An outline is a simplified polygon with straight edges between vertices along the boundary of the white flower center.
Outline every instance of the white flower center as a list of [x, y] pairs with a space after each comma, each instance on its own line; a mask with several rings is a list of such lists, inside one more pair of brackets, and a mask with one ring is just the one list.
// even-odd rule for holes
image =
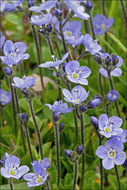
[[107, 124], [105, 128], [104, 126], [104, 131], [107, 132], [111, 132], [112, 130], [112, 126], [114, 125], [110, 124]]
[[34, 177], [37, 183], [41, 183], [43, 179], [43, 177], [39, 175], [39, 176]]
[[76, 80], [79, 76], [78, 73], [74, 72], [73, 71], [72, 75]]
[[104, 24], [102, 24], [101, 29], [101, 30], [105, 30], [106, 29], [106, 25]]
[[9, 172], [11, 175], [15, 175], [17, 173], [16, 168], [13, 168], [9, 170]]
[[67, 31], [64, 32], [64, 35], [68, 35], [66, 36], [71, 37], [72, 36], [72, 32], [67, 30]]
[[110, 149], [108, 152], [108, 156], [111, 158], [115, 158], [116, 157], [116, 153], [115, 150]]

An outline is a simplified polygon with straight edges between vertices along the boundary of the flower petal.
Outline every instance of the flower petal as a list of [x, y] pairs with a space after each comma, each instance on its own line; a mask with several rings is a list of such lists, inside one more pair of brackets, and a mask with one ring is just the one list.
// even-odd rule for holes
[[108, 121], [108, 116], [106, 114], [102, 114], [99, 118], [98, 122], [100, 130], [103, 130], [106, 125], [107, 125]]
[[119, 68], [115, 68], [115, 69], [111, 71], [111, 75], [114, 76], [121, 76], [122, 74], [122, 70]]
[[114, 163], [113, 159], [111, 159], [107, 157], [107, 158], [102, 161], [103, 167], [106, 169], [112, 169], [114, 167]]
[[99, 71], [99, 73], [105, 77], [106, 79], [108, 77], [108, 73], [107, 72], [104, 68], [100, 68]]
[[36, 175], [33, 173], [29, 173], [27, 174], [26, 174], [23, 176], [24, 180], [29, 181], [33, 181], [33, 179]]
[[96, 151], [96, 154], [99, 158], [104, 159], [108, 156], [108, 152], [106, 148], [104, 148], [106, 147], [102, 145], [98, 147]]
[[1, 169], [1, 174], [3, 177], [10, 178], [11, 176], [9, 173], [8, 169], [3, 167]]
[[123, 164], [125, 162], [126, 156], [125, 152], [121, 151], [123, 152], [118, 152], [116, 155], [115, 159], [114, 160], [114, 164], [119, 165]]
[[11, 155], [7, 157], [5, 161], [5, 168], [10, 168], [8, 169], [14, 168], [18, 168], [20, 164], [20, 162], [19, 158], [13, 155]]
[[109, 122], [113, 124], [114, 127], [117, 128], [121, 127], [121, 126], [123, 122], [124, 121], [120, 118], [116, 116], [113, 116], [109, 118]]
[[16, 179], [20, 179], [23, 175], [29, 171], [29, 167], [24, 165], [24, 166], [19, 167], [17, 171], [17, 174], [15, 176]]

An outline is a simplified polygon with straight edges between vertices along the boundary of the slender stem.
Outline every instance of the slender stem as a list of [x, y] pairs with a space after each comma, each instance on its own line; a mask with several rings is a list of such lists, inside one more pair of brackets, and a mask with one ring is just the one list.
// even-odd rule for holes
[[103, 15], [106, 16], [105, 4], [105, 0], [101, 0], [102, 7]]
[[[25, 152], [26, 152], [26, 148], [25, 143], [24, 134], [22, 124], [20, 118], [21, 117], [17, 117], [19, 118], [19, 125], [21, 133], [22, 140], [24, 151]], [[16, 88], [14, 88], [15, 99], [16, 101], [17, 113], [20, 114], [20, 111], [18, 99]]]
[[[38, 63], [37, 61], [38, 65], [38, 67], [41, 63], [41, 60], [39, 47], [37, 39], [36, 30], [35, 32], [35, 27], [32, 25], [33, 34], [36, 47], [37, 55]], [[41, 82], [42, 88], [44, 91], [44, 87], [43, 74], [42, 70], [39, 66], [39, 70]], [[42, 95], [42, 100], [43, 98], [43, 93]]]
[[27, 140], [29, 152], [30, 153], [31, 163], [33, 160], [33, 156], [30, 142], [29, 133], [27, 123], [24, 122], [24, 126]]
[[10, 186], [10, 190], [13, 190], [13, 180], [11, 178], [9, 181]]
[[77, 111], [73, 110], [73, 114], [75, 126], [75, 145], [79, 144], [78, 143], [78, 125], [77, 121], [76, 112]]
[[[110, 74], [110, 72], [108, 72], [108, 77], [111, 89], [112, 90], [114, 90], [112, 78]], [[120, 113], [119, 108], [117, 102], [118, 101], [114, 101], [117, 113], [120, 118]]]
[[59, 131], [58, 126], [55, 122], [54, 126], [55, 124], [55, 134], [56, 144], [56, 148], [57, 162], [57, 176], [58, 174], [57, 179], [57, 184], [59, 190], [60, 180], [61, 173], [60, 162], [60, 143], [59, 145], [60, 141], [59, 136]]
[[50, 186], [46, 180], [46, 186], [47, 190], [51, 190]]
[[4, 127], [4, 107], [2, 106], [0, 107], [1, 109], [1, 126]]
[[[84, 179], [85, 165], [85, 154], [83, 150], [82, 157], [82, 165], [81, 178], [80, 189], [84, 188], [83, 187]], [[81, 128], [81, 143], [84, 147], [84, 124], [82, 112], [80, 116]]]
[[[100, 173], [101, 179], [101, 183], [100, 186], [101, 184], [101, 189], [99, 190], [103, 190], [103, 172], [102, 159], [100, 159]], [[99, 137], [99, 146], [102, 145], [102, 142], [100, 134], [99, 133], [98, 139]]]
[[127, 16], [126, 9], [124, 3], [124, 1], [122, 0], [120, 0], [122, 10], [124, 21], [125, 27], [126, 33], [127, 31]]
[[[48, 44], [50, 49], [51, 55], [54, 55], [54, 51], [52, 45], [50, 37], [50, 35], [48, 35], [47, 38]], [[57, 79], [56, 79], [58, 88], [58, 92], [59, 96], [58, 99], [62, 99], [62, 95], [60, 86], [60, 82], [58, 78], [58, 73], [57, 75]]]
[[76, 189], [77, 179], [78, 167], [77, 160], [75, 160], [75, 167], [74, 172], [74, 176], [73, 189], [74, 190]]
[[29, 95], [28, 100], [29, 104], [32, 117], [36, 130], [37, 134], [39, 147], [40, 151], [41, 159], [43, 159], [43, 153], [42, 146], [42, 142], [39, 129], [35, 116], [32, 103], [30, 96]]
[[56, 46], [59, 57], [60, 61], [62, 58], [59, 47], [56, 41], [52, 40], [52, 41]]
[[118, 189], [121, 190], [120, 183], [119, 175], [118, 172], [116, 164], [115, 166], [115, 170], [117, 181], [118, 185]]
[[17, 136], [17, 126], [16, 113], [15, 104], [14, 93], [14, 89], [12, 85], [11, 85], [13, 81], [12, 80], [12, 76], [10, 79], [10, 85], [12, 96], [12, 101], [13, 115], [14, 121], [15, 133]]
[[89, 13], [90, 15], [90, 20], [91, 28], [93, 36], [94, 41], [96, 38], [94, 30], [93, 22], [92, 19], [91, 12]]

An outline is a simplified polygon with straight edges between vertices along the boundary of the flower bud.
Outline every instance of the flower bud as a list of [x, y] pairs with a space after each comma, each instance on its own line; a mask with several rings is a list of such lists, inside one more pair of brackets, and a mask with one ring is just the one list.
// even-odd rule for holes
[[99, 64], [102, 64], [102, 59], [100, 55], [96, 53], [95, 52], [94, 57], [95, 61]]
[[48, 32], [52, 32], [52, 25], [50, 24], [47, 25], [47, 30]]
[[55, 111], [52, 113], [53, 119], [53, 120], [55, 123], [60, 120], [60, 116], [61, 114], [59, 112]]
[[55, 16], [58, 17], [62, 16], [62, 14], [61, 10], [57, 9], [55, 11]]
[[28, 3], [29, 7], [35, 6], [34, 5], [34, 0], [28, 0]]
[[108, 65], [111, 61], [111, 59], [108, 55], [104, 60], [104, 62]]
[[92, 6], [92, 2], [88, 0], [87, 0], [85, 6], [86, 4], [86, 8], [89, 10], [91, 10]]
[[91, 115], [90, 120], [92, 125], [97, 131], [99, 127], [98, 126], [98, 119], [96, 117], [92, 116]]
[[22, 123], [23, 124], [27, 124], [28, 123], [29, 117], [27, 113], [19, 113], [18, 115], [20, 120]]
[[64, 122], [62, 122], [61, 124], [60, 122], [59, 129], [60, 134], [64, 129]]
[[101, 100], [99, 97], [98, 98], [94, 98], [87, 103], [87, 108], [94, 108], [98, 106], [100, 104]]
[[80, 155], [83, 153], [84, 147], [83, 145], [79, 145], [81, 146], [77, 146], [76, 149], [77, 154]]
[[68, 158], [72, 160], [73, 158], [74, 160], [74, 153], [70, 150], [65, 150], [65, 154]]
[[79, 107], [80, 111], [81, 112], [85, 112], [87, 109], [87, 107], [83, 105], [82, 105]]
[[118, 61], [119, 63], [119, 59], [116, 55], [112, 55], [112, 60], [113, 66], [117, 65]]
[[111, 92], [110, 90], [106, 96], [107, 99], [112, 102], [117, 100], [119, 95], [117, 91], [115, 90], [111, 90]]
[[12, 69], [9, 67], [4, 67], [4, 71], [6, 75], [11, 76], [12, 74]]
[[23, 89], [25, 90], [22, 90], [22, 92], [27, 98], [29, 95], [29, 93], [27, 89]]

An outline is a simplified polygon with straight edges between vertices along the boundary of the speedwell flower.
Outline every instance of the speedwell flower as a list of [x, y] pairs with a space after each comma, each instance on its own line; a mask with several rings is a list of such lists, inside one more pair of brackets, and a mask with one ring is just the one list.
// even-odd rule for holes
[[34, 6], [29, 8], [29, 10], [34, 12], [41, 13], [41, 11], [47, 10], [49, 13], [49, 10], [53, 8], [54, 7], [55, 7], [57, 0], [52, 0], [54, 1], [48, 1], [44, 2], [41, 4], [39, 5], [41, 6]]
[[85, 46], [87, 51], [89, 51], [93, 56], [96, 52], [97, 54], [102, 48], [101, 47], [97, 42], [97, 40], [95, 40], [93, 41], [92, 37], [88, 34], [87, 33], [84, 37], [84, 46]]
[[50, 13], [46, 13], [48, 14], [40, 15], [35, 15], [31, 17], [31, 21], [30, 22], [35, 25], [40, 26], [51, 23], [52, 19], [52, 14]]
[[120, 128], [123, 122], [122, 119], [116, 116], [113, 116], [109, 118], [108, 117], [106, 114], [102, 114], [99, 118], [98, 121], [100, 132], [100, 134], [104, 135], [106, 138], [110, 138], [112, 136], [118, 135], [122, 133], [123, 131], [124, 130]]
[[117, 100], [119, 95], [117, 91], [115, 90], [111, 90], [111, 92], [110, 90], [106, 96], [107, 99], [112, 102]]
[[111, 137], [114, 139], [116, 138], [118, 140], [122, 143], [126, 143], [127, 141], [127, 130], [123, 130], [123, 133], [120, 134], [116, 136]]
[[90, 16], [86, 13], [85, 12], [85, 7], [80, 5], [80, 2], [82, 2], [82, 0], [77, 1], [77, 0], [76, 1], [64, 0], [64, 2], [71, 11], [73, 11], [75, 16], [84, 20], [88, 20], [88, 19]]
[[101, 35], [107, 31], [112, 25], [114, 21], [113, 18], [108, 18], [108, 19], [103, 15], [95, 15], [93, 19], [94, 31], [96, 35]]
[[51, 61], [49, 61], [39, 65], [39, 67], [48, 68], [52, 68], [59, 67], [60, 64], [64, 62], [65, 62], [65, 61], [67, 58], [69, 54], [69, 52], [67, 52], [62, 58], [61, 60]]
[[21, 4], [22, 4], [24, 0], [15, 0], [17, 1], [13, 0], [10, 0], [8, 4], [8, 1], [4, 0], [1, 0], [0, 5], [0, 12], [6, 12], [15, 11], [17, 7], [21, 6]]
[[63, 103], [63, 101], [62, 100], [56, 101], [55, 101], [53, 105], [48, 104], [44, 104], [49, 107], [51, 111], [58, 112], [62, 114], [68, 113], [69, 112], [73, 110], [73, 108], [68, 108], [68, 104], [67, 103]]
[[20, 179], [23, 175], [29, 171], [29, 170], [28, 166], [24, 165], [19, 167], [20, 163], [20, 162], [19, 158], [13, 155], [9, 155], [11, 156], [7, 156], [7, 158], [5, 160], [5, 167], [2, 167], [1, 170], [1, 175], [7, 178], [13, 178]]
[[12, 100], [12, 93], [10, 92], [8, 92], [2, 89], [0, 89], [0, 104], [4, 105], [9, 104]]
[[71, 92], [69, 90], [65, 89], [62, 90], [64, 97], [65, 95], [64, 99], [68, 102], [73, 103], [71, 104], [77, 105], [85, 101], [87, 98], [89, 94], [89, 90], [87, 93], [85, 90], [82, 86], [78, 85], [74, 87]]
[[34, 162], [36, 163], [32, 164], [34, 173], [29, 173], [23, 176], [24, 180], [28, 181], [27, 183], [28, 187], [33, 187], [42, 185], [46, 180], [48, 176], [47, 171], [46, 173], [46, 168], [42, 166], [42, 164], [38, 162]]
[[124, 163], [126, 158], [126, 156], [125, 152], [122, 151], [123, 149], [124, 148], [122, 143], [115, 139], [111, 139], [107, 141], [106, 141], [105, 145], [102, 145], [98, 147], [96, 151], [96, 155], [100, 158], [103, 159], [102, 163], [104, 168], [107, 169], [111, 169], [115, 166], [113, 165], [120, 165]]
[[70, 82], [78, 83], [84, 85], [88, 85], [88, 82], [86, 78], [91, 74], [91, 70], [87, 67], [85, 66], [81, 66], [80, 68], [80, 65], [78, 61], [74, 60], [75, 61], [71, 61], [66, 64], [65, 69], [67, 76], [68, 80], [72, 81]]
[[23, 78], [15, 77], [14, 76], [12, 85], [17, 88], [23, 91], [24, 90], [29, 88], [33, 86], [34, 86], [35, 82], [35, 79], [31, 77], [27, 76], [29, 77], [23, 76]]
[[18, 63], [25, 59], [28, 59], [29, 58], [29, 54], [27, 54], [25, 53], [27, 48], [26, 44], [22, 42], [18, 42], [14, 43], [10, 40], [7, 40], [4, 45], [3, 50], [4, 50], [4, 54], [5, 56], [2, 56], [0, 57], [4, 64], [10, 65], [8, 63], [8, 59], [7, 61], [8, 57], [6, 60], [6, 56], [8, 56], [9, 57], [9, 61], [11, 61], [13, 59], [14, 64], [11, 63], [11, 65], [17, 64]]

